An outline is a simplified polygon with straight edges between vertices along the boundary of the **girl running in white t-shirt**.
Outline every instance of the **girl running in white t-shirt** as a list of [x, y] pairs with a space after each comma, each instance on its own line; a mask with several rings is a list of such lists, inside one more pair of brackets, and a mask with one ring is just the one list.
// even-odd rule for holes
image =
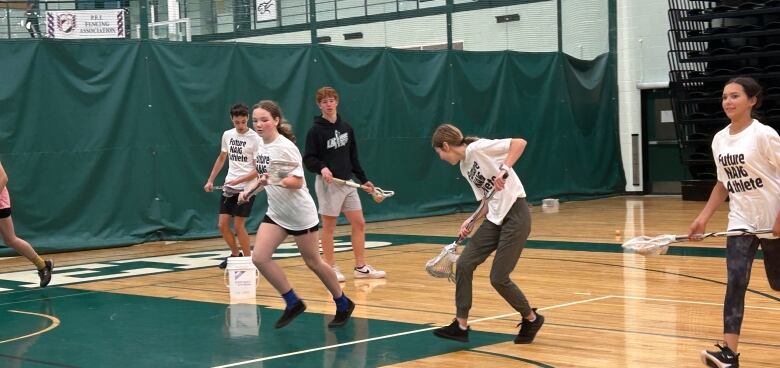
[[706, 224], [720, 204], [729, 198], [728, 230], [749, 230], [772, 229], [775, 239], [760, 238], [752, 235], [728, 237], [726, 243], [726, 260], [728, 277], [723, 316], [725, 346], [717, 345], [719, 351], [702, 351], [700, 355], [703, 362], [709, 366], [726, 367], [739, 367], [737, 350], [744, 311], [745, 296], [750, 278], [752, 265], [758, 246], [762, 248], [767, 278], [772, 289], [780, 291], [780, 239], [776, 239], [780, 234], [780, 138], [775, 130], [753, 118], [753, 110], [759, 106], [761, 101], [761, 87], [753, 78], [738, 77], [730, 80], [725, 85], [722, 96], [722, 106], [731, 123], [714, 136], [712, 143], [713, 156], [717, 169], [717, 181], [707, 203], [690, 227], [688, 236], [694, 239], [705, 232]]
[[282, 186], [272, 185], [265, 186], [268, 198], [268, 209], [257, 232], [252, 258], [255, 265], [269, 282], [282, 296], [286, 303], [286, 308], [283, 314], [275, 324], [275, 328], [281, 328], [289, 323], [306, 309], [304, 302], [294, 292], [282, 268], [272, 260], [273, 253], [288, 235], [292, 235], [306, 264], [318, 277], [331, 293], [337, 307], [335, 318], [329, 323], [329, 327], [341, 326], [346, 323], [355, 307], [354, 303], [343, 293], [333, 269], [319, 257], [318, 216], [315, 204], [307, 188], [301, 163], [302, 158], [299, 150], [293, 142], [295, 138], [288, 124], [284, 123], [281, 110], [275, 102], [265, 100], [260, 102], [253, 107], [252, 118], [255, 129], [262, 138], [263, 143], [260, 147], [256, 158], [257, 172], [241, 178], [245, 181], [255, 178], [238, 197], [241, 202], [260, 185], [268, 184], [267, 165], [273, 160], [295, 161], [299, 163], [298, 167], [279, 183]]

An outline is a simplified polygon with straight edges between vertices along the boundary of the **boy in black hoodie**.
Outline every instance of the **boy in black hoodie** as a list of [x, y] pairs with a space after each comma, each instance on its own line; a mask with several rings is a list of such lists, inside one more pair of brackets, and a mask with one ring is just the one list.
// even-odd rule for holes
[[303, 161], [306, 168], [316, 174], [315, 189], [318, 201], [318, 206], [322, 221], [321, 242], [324, 260], [333, 267], [339, 281], [342, 282], [346, 279], [335, 264], [334, 255], [334, 232], [338, 215], [342, 212], [351, 225], [351, 241], [355, 257], [355, 265], [353, 273], [355, 278], [385, 278], [385, 271], [376, 270], [365, 262], [365, 221], [359, 196], [355, 188], [334, 183], [333, 178], [349, 180], [354, 176], [372, 192], [374, 186], [367, 178], [358, 160], [358, 151], [352, 127], [339, 116], [337, 112], [339, 97], [335, 89], [331, 87], [322, 87], [317, 91], [316, 100], [321, 112], [320, 116], [315, 117], [313, 126], [307, 134], [305, 150]]

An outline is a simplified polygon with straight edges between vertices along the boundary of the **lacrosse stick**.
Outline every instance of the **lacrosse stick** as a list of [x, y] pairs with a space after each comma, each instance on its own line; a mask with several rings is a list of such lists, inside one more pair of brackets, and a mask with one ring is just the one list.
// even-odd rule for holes
[[[455, 275], [453, 267], [459, 256], [457, 252], [457, 246], [465, 242], [466, 236], [459, 235], [456, 241], [444, 247], [440, 253], [435, 257], [427, 262], [425, 268], [430, 275], [437, 278], [447, 278], [450, 282], [455, 282]], [[470, 233], [479, 217], [480, 213], [497, 191], [494, 188], [481, 202], [477, 209], [467, 220], [466, 226]], [[508, 178], [508, 173], [505, 173], [504, 179]]]
[[[633, 238], [622, 244], [622, 247], [625, 251], [637, 253], [646, 256], [665, 255], [671, 243], [687, 241], [691, 239], [686, 235], [661, 235], [655, 237], [641, 236]], [[759, 230], [755, 231], [739, 230], [733, 231], [706, 233], [699, 235], [699, 239], [714, 237], [722, 237], [746, 235], [756, 235], [771, 234], [772, 230]]]
[[220, 186], [214, 186], [213, 185], [212, 190], [221, 190], [223, 196], [228, 198], [240, 193], [243, 190], [226, 185], [222, 185]]
[[[376, 185], [371, 193], [373, 200], [377, 203], [381, 203], [385, 199], [394, 196], [395, 192], [391, 191], [384, 190]], [[365, 190], [369, 187], [354, 182], [350, 180], [345, 180], [333, 177], [333, 181], [342, 185], [346, 185], [351, 187]]]
[[282, 186], [281, 182], [285, 178], [289, 176], [291, 172], [299, 166], [299, 163], [295, 161], [277, 160], [271, 160], [267, 168], [268, 179], [267, 180], [267, 184], [263, 185], [258, 185], [245, 197], [243, 201], [238, 201], [239, 205], [245, 203], [252, 197], [264, 190], [266, 186], [271, 185], [278, 186]]

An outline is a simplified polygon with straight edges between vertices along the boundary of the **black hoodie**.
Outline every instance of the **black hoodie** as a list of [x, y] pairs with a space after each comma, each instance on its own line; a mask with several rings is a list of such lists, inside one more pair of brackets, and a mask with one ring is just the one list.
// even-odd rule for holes
[[358, 153], [353, 128], [338, 115], [335, 123], [330, 122], [321, 116], [315, 116], [314, 124], [307, 133], [303, 163], [308, 170], [320, 176], [322, 168], [328, 167], [334, 177], [345, 180], [351, 179], [353, 173], [362, 184], [369, 181], [358, 160]]

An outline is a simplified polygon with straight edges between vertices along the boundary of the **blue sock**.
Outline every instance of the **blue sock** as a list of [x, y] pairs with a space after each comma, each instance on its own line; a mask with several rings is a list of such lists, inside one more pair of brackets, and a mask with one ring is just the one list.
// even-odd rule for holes
[[289, 308], [301, 301], [295, 293], [293, 289], [289, 289], [291, 290], [284, 294], [282, 294], [283, 299], [284, 299], [286, 304], [286, 308]]
[[337, 307], [337, 311], [338, 311], [342, 312], [347, 310], [349, 305], [349, 300], [345, 295], [342, 291], [342, 295], [340, 297], [332, 299], [335, 301]]

